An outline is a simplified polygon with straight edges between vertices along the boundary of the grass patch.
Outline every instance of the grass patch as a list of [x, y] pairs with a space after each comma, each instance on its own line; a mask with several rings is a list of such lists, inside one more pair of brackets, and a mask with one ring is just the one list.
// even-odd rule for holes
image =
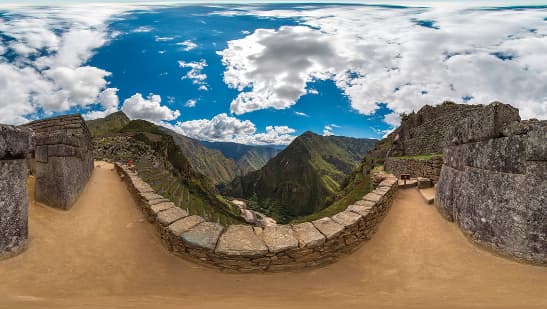
[[307, 222], [319, 219], [325, 217], [330, 217], [346, 209], [350, 205], [361, 199], [365, 195], [371, 191], [371, 184], [370, 177], [364, 177], [360, 172], [355, 179], [355, 184], [353, 188], [350, 192], [327, 207], [322, 210], [306, 216], [295, 219], [290, 223], [298, 223]]
[[372, 174], [382, 172], [384, 171], [384, 165], [377, 165], [379, 166], [375, 166], [372, 170], [371, 172]]
[[439, 153], [435, 153], [437, 154], [425, 154], [410, 156], [404, 156], [392, 157], [390, 158], [399, 159], [410, 159], [425, 160], [429, 160], [435, 157], [442, 157], [443, 155]]

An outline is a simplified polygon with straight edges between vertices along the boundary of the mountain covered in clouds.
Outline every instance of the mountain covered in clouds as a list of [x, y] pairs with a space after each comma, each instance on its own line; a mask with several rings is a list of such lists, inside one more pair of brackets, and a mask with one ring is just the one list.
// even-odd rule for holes
[[344, 180], [360, 162], [369, 149], [373, 148], [377, 140], [371, 139], [360, 139], [337, 136], [322, 136], [311, 132], [307, 132], [297, 138], [285, 149], [267, 163], [264, 167], [259, 170], [237, 178], [225, 188], [224, 193], [236, 197], [247, 199], [249, 207], [253, 207], [269, 216], [273, 217], [279, 222], [287, 222], [295, 218], [311, 214], [324, 208], [334, 201], [334, 193], [340, 189]]

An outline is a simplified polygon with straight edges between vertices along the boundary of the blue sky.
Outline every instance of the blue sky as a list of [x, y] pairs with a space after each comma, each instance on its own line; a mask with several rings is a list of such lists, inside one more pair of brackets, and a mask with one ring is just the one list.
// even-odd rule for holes
[[398, 124], [398, 113], [415, 111], [425, 104], [437, 104], [445, 100], [474, 104], [485, 104], [496, 99], [519, 107], [524, 118], [547, 116], [547, 67], [543, 58], [547, 51], [547, 6], [520, 8], [470, 8], [466, 6], [396, 7], [384, 6], [296, 4], [222, 5], [183, 5], [102, 4], [98, 5], [78, 4], [58, 9], [54, 7], [10, 6], [0, 10], [0, 90], [4, 95], [0, 100], [0, 122], [19, 123], [36, 118], [65, 113], [81, 112], [88, 118], [96, 118], [121, 109], [132, 118], [143, 118], [198, 139], [260, 144], [287, 144], [296, 136], [308, 130], [323, 134], [379, 138]]

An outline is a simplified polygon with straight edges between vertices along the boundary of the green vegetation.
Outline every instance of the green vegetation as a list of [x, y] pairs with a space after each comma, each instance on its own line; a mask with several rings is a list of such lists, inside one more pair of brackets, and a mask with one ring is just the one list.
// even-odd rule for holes
[[362, 164], [351, 173], [346, 180], [346, 185], [344, 189], [337, 193], [340, 198], [330, 205], [322, 210], [307, 216], [301, 217], [294, 220], [290, 223], [298, 223], [316, 220], [325, 217], [329, 217], [334, 215], [339, 212], [343, 211], [350, 205], [361, 199], [365, 195], [371, 191], [371, 183], [370, 176], [364, 176], [363, 171], [364, 165]]
[[257, 146], [245, 145], [228, 142], [212, 142], [200, 141], [201, 144], [208, 148], [218, 150], [225, 156], [230, 159], [235, 161], [239, 170], [238, 175], [243, 175], [261, 168], [272, 158], [276, 156], [281, 150], [267, 146]]
[[322, 136], [310, 132], [306, 132], [293, 141], [289, 146], [266, 164], [262, 169], [234, 179], [224, 190], [226, 194], [245, 199], [249, 201], [248, 207], [259, 211], [274, 218], [280, 223], [287, 223], [295, 218], [305, 216], [321, 210], [334, 202], [336, 193], [344, 186], [344, 180], [359, 163], [361, 159], [368, 149], [372, 147], [377, 140], [346, 138], [348, 137]]
[[429, 160], [435, 157], [441, 157], [444, 155], [436, 153], [438, 154], [423, 154], [411, 156], [401, 156], [393, 157], [391, 158], [402, 159], [408, 159], [425, 160]]
[[378, 165], [374, 166], [374, 167], [371, 172], [372, 174], [377, 173], [384, 171], [384, 165]]
[[110, 134], [117, 133], [131, 121], [124, 113], [120, 111], [109, 115], [104, 118], [87, 121], [86, 122], [92, 136], [95, 137], [105, 136]]
[[239, 216], [239, 209], [228, 203], [223, 199], [218, 199], [218, 193], [207, 177], [194, 169], [187, 158], [169, 134], [163, 132], [158, 126], [143, 120], [134, 120], [129, 122], [122, 128], [114, 130], [110, 122], [102, 120], [99, 124], [105, 124], [109, 130], [98, 127], [98, 132], [108, 132], [108, 137], [98, 137], [94, 139], [95, 149], [98, 157], [107, 158], [118, 161], [133, 160], [138, 172], [155, 190], [181, 207], [187, 209], [193, 214], [201, 215], [211, 220], [226, 224], [244, 222]]

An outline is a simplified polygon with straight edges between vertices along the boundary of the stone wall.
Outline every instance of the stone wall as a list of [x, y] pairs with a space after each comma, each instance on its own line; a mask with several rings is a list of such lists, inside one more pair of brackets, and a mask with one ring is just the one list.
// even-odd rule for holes
[[0, 125], [0, 259], [14, 255], [22, 251], [25, 247], [28, 236], [28, 206], [27, 175], [26, 154], [30, 152], [33, 146], [32, 139], [32, 133], [28, 130], [21, 129], [11, 126]]
[[126, 183], [136, 199], [141, 210], [155, 226], [165, 247], [176, 254], [196, 262], [228, 271], [246, 272], [287, 270], [319, 266], [331, 263], [341, 256], [353, 251], [365, 240], [370, 238], [390, 207], [397, 189], [397, 179], [391, 176], [381, 181], [375, 189], [353, 205], [349, 206], [346, 210], [335, 215], [310, 222], [292, 225], [282, 225], [264, 228], [245, 225], [232, 225], [226, 228], [216, 223], [208, 222], [202, 217], [194, 215], [190, 216], [183, 210], [159, 195], [133, 171], [126, 166], [116, 163], [116, 169]]
[[458, 224], [462, 231], [477, 243], [503, 255], [543, 265], [547, 263], [547, 121], [519, 121], [518, 110], [504, 104], [491, 104], [475, 112], [453, 129], [450, 134], [450, 144], [444, 152], [444, 162], [437, 188], [435, 203], [440, 212], [449, 220]]
[[35, 121], [24, 126], [35, 132], [35, 140], [36, 148], [34, 157], [35, 161], [30, 164], [35, 169], [36, 187], [35, 197], [37, 201], [56, 208], [69, 209], [75, 201], [91, 175], [93, 170], [93, 157], [91, 137], [84, 120], [80, 115], [76, 114]]
[[438, 181], [441, 172], [441, 168], [443, 164], [443, 160], [442, 156], [434, 156], [431, 158], [426, 160], [422, 159], [398, 157], [390, 157], [385, 160], [384, 166], [385, 170], [393, 174], [399, 178], [401, 174], [410, 174], [412, 178], [423, 177], [428, 178], [436, 182]]

